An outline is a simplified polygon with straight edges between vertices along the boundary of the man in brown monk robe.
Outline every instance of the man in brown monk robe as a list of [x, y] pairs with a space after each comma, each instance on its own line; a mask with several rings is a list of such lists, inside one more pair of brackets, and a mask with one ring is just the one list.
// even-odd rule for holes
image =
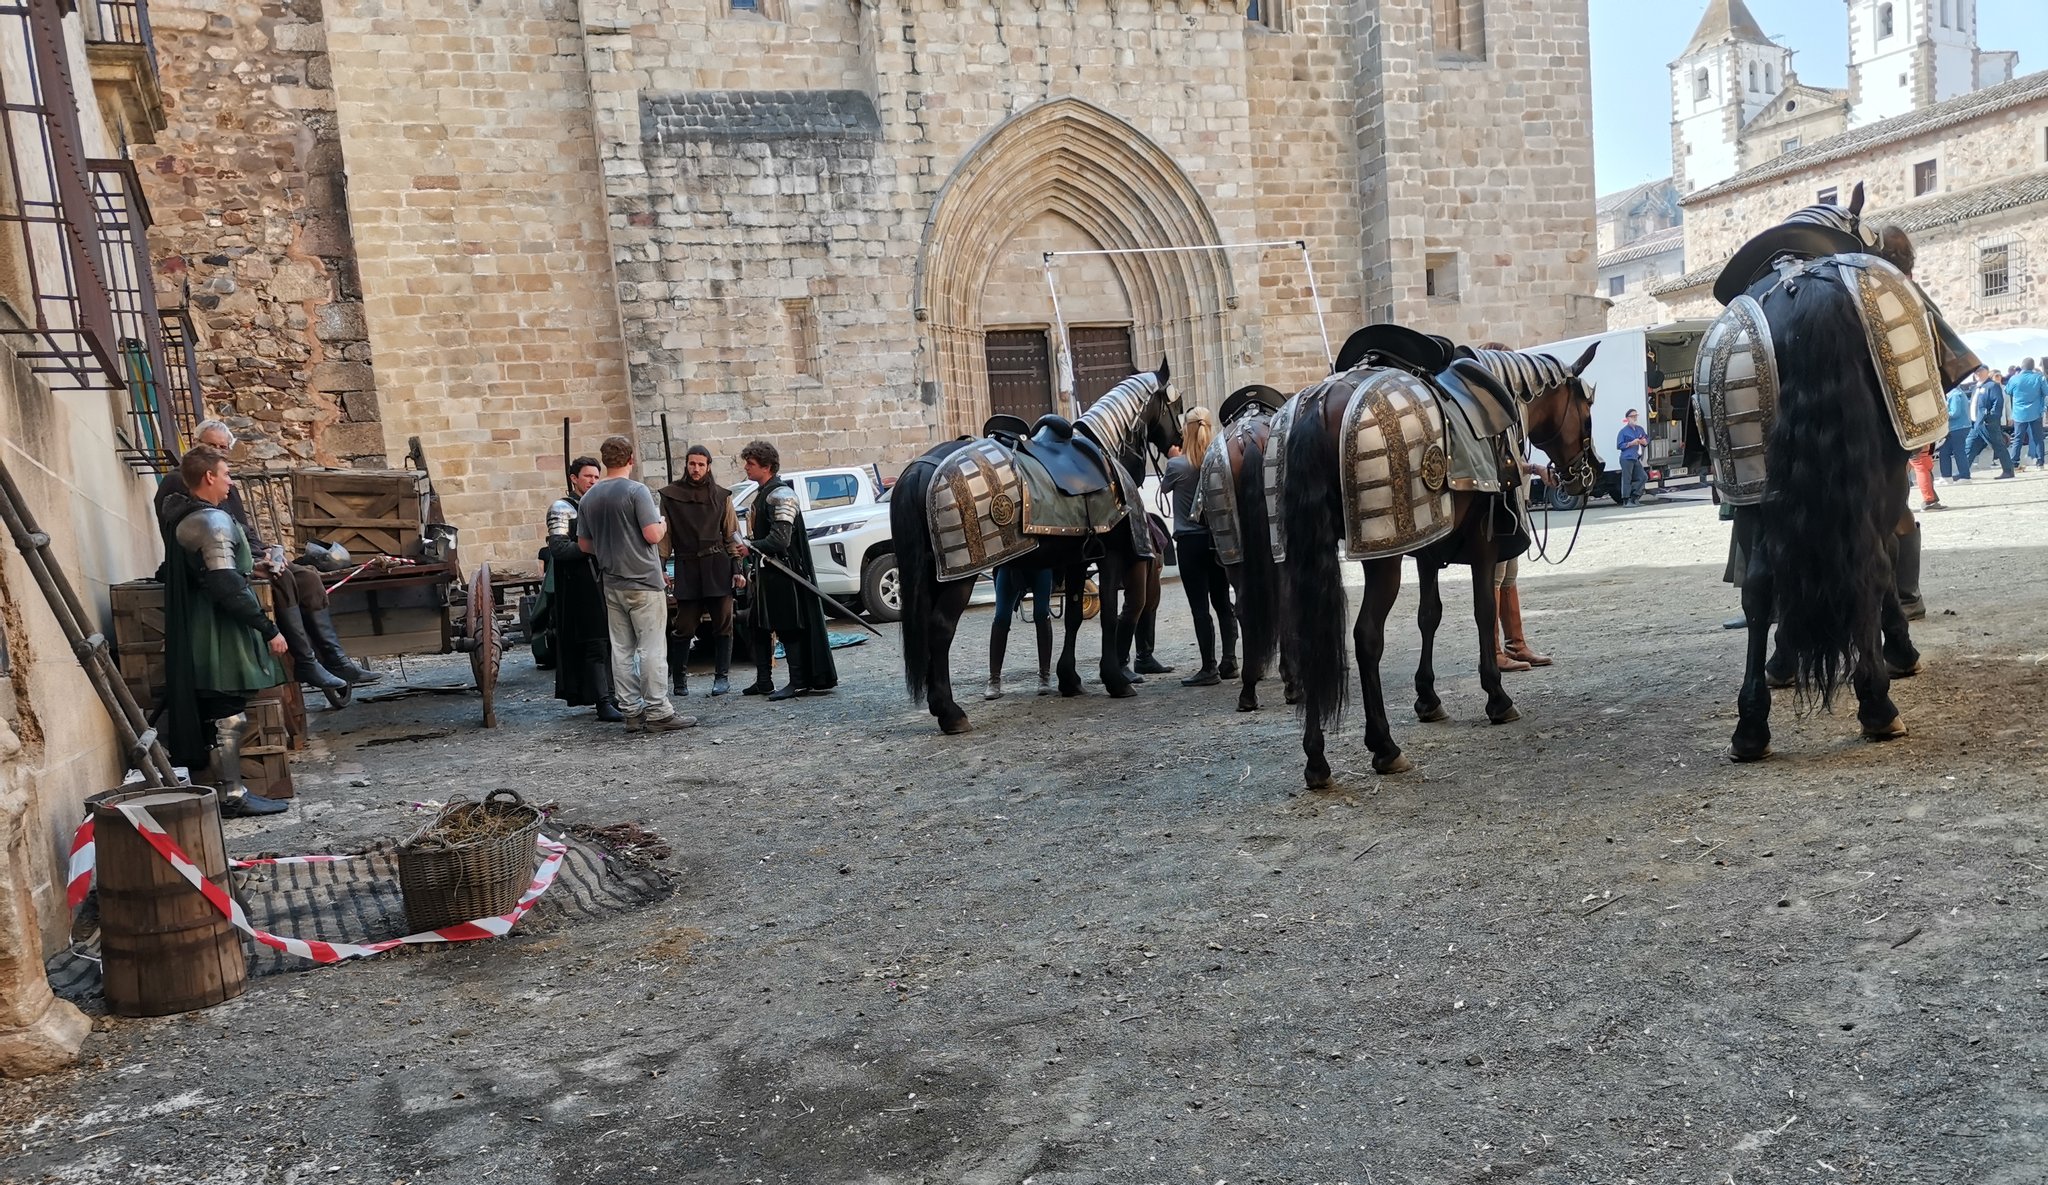
[[662, 514], [669, 526], [665, 548], [672, 563], [670, 584], [676, 603], [670, 624], [674, 694], [687, 695], [688, 646], [705, 617], [711, 620], [714, 652], [714, 677], [710, 692], [715, 697], [729, 692], [729, 669], [733, 643], [735, 582], [737, 578], [738, 526], [729, 491], [711, 479], [712, 455], [704, 445], [691, 445], [686, 455], [685, 476], [660, 490]]

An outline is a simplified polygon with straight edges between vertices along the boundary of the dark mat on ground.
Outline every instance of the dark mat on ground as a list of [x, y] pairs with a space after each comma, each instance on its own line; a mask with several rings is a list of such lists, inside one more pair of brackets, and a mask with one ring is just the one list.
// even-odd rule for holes
[[[251, 924], [259, 930], [295, 938], [368, 943], [408, 934], [394, 846], [374, 848], [361, 859], [326, 863], [259, 866], [236, 873], [236, 881]], [[647, 859], [667, 856], [669, 848], [658, 839], [627, 824], [603, 829], [558, 825], [545, 830], [568, 843], [568, 854], [555, 881], [511, 934], [550, 931], [562, 924], [601, 918], [656, 903], [673, 892], [675, 875]], [[55, 994], [92, 1011], [102, 1011], [95, 902], [88, 901], [73, 932], [84, 936], [48, 962], [46, 971]], [[250, 977], [311, 970], [321, 966], [250, 942]], [[400, 947], [372, 958], [385, 959], [445, 948], [440, 944]]]

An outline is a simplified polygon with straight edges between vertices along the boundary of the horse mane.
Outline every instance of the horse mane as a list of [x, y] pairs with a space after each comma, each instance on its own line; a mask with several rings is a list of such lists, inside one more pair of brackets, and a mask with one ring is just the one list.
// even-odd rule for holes
[[1547, 391], [1563, 385], [1573, 377], [1569, 367], [1550, 355], [1530, 352], [1493, 349], [1472, 349], [1471, 355], [1521, 403], [1528, 404]]
[[[1133, 440], [1136, 428], [1142, 422], [1146, 405], [1159, 388], [1158, 376], [1152, 372], [1141, 372], [1123, 380], [1088, 407], [1074, 424], [1075, 429], [1096, 443], [1105, 453], [1134, 470], [1142, 468], [1142, 440]], [[1127, 459], [1134, 456], [1138, 459], [1135, 465]]]

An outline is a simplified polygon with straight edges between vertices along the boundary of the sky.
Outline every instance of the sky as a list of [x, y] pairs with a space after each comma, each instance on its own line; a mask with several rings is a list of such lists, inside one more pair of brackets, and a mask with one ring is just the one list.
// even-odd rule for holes
[[[1706, 8], [1708, 0], [1591, 0], [1591, 21], [1597, 190], [1603, 194], [1671, 174], [1669, 65], [1683, 50]], [[1795, 52], [1793, 64], [1803, 82], [1841, 88], [1847, 81], [1846, 7], [1843, 0], [1745, 0], [1764, 32]], [[2048, 0], [1979, 0], [1979, 45], [1986, 50], [2018, 49], [2021, 74], [2048, 68], [2048, 42], [2041, 39], [2042, 14]]]

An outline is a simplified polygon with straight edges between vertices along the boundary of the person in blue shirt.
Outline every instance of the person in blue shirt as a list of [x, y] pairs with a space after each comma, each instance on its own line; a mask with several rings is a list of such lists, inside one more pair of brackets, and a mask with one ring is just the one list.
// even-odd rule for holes
[[2048, 453], [2048, 446], [2044, 446], [2044, 415], [2048, 415], [2048, 379], [2037, 369], [2035, 358], [2025, 358], [2019, 371], [2007, 381], [2006, 389], [2011, 405], [2011, 416], [2015, 429], [2012, 449], [2015, 462], [2022, 460], [2022, 454], [2030, 455], [2036, 468], [2044, 467], [2044, 453]]
[[1940, 445], [1939, 460], [1942, 479], [1960, 482], [1970, 481], [1971, 460], [1966, 450], [1966, 443], [1972, 428], [1972, 394], [1970, 381], [1966, 380], [1947, 393], [1948, 434]]
[[1978, 384], [1975, 394], [1976, 425], [1966, 445], [1966, 456], [1973, 461], [1981, 450], [1989, 446], [2002, 471], [1997, 480], [2012, 479], [2016, 474], [2009, 450], [2003, 426], [2005, 395], [2003, 386], [1988, 366], [1980, 366], [1977, 372]]
[[1624, 424], [1617, 437], [1617, 447], [1622, 464], [1619, 482], [1619, 490], [1624, 506], [1636, 506], [1647, 483], [1647, 473], [1643, 461], [1644, 452], [1649, 440], [1649, 434], [1638, 422], [1638, 410], [1630, 409], [1625, 413]]

